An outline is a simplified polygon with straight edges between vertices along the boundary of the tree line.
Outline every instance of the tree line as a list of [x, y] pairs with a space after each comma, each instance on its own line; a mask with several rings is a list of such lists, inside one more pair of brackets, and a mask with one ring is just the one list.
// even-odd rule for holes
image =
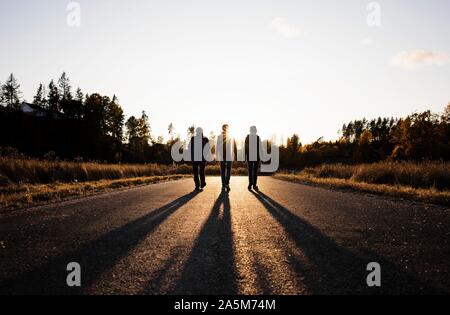
[[416, 161], [437, 160], [450, 161], [450, 156], [450, 103], [441, 115], [430, 111], [411, 114], [404, 118], [380, 118], [369, 120], [365, 118], [352, 121], [343, 125], [340, 131], [340, 138], [336, 141], [324, 141], [320, 138], [312, 144], [302, 145], [300, 141], [300, 137], [296, 134], [288, 138], [286, 144], [281, 147], [280, 158], [284, 167], [291, 168], [299, 168], [327, 163], [344, 163], [349, 164], [370, 163], [388, 160], [393, 161]]
[[[124, 112], [116, 95], [110, 97], [97, 94], [84, 94], [79, 87], [73, 91], [70, 78], [64, 72], [57, 81], [52, 80], [46, 85], [40, 83], [32, 102], [42, 114], [25, 114], [21, 108], [22, 95], [19, 84], [12, 73], [4, 83], [0, 85], [0, 147], [11, 147], [28, 156], [43, 158], [58, 157], [64, 159], [80, 159], [112, 162], [172, 164], [170, 152], [172, 144], [179, 140], [179, 135], [174, 135], [174, 127], [172, 123], [168, 127], [169, 140], [164, 142], [162, 138], [153, 139], [148, 115], [145, 111], [138, 117], [132, 116], [125, 121]], [[406, 160], [418, 161], [429, 160], [450, 160], [450, 103], [441, 115], [428, 111], [412, 114], [404, 118], [380, 118], [369, 120], [364, 118], [344, 124], [340, 131], [340, 138], [335, 141], [325, 141], [321, 138], [311, 144], [303, 145], [298, 134], [292, 135], [280, 148], [280, 163], [282, 168], [300, 168], [327, 163], [368, 163], [389, 160], [399, 161]], [[190, 126], [187, 131], [188, 138], [194, 134], [195, 126]], [[211, 134], [210, 139], [214, 143], [215, 135]]]
[[131, 116], [126, 122], [123, 109], [115, 95], [111, 97], [98, 94], [84, 94], [78, 86], [74, 93], [69, 77], [63, 72], [57, 81], [51, 80], [48, 85], [40, 84], [33, 99], [32, 105], [34, 110], [34, 114], [26, 113], [21, 109], [22, 94], [17, 80], [12, 73], [2, 85], [0, 82], [0, 121], [1, 147], [12, 147], [31, 157], [55, 156], [65, 159], [80, 159], [113, 162], [126, 162], [137, 163], [152, 162], [169, 163], [170, 149], [167, 145], [162, 146], [152, 140], [150, 130], [149, 118], [144, 111], [140, 117]]

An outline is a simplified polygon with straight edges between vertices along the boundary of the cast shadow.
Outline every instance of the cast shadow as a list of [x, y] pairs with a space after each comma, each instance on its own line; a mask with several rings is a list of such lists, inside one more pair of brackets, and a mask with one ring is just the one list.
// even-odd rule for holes
[[[67, 294], [81, 294], [88, 288], [106, 271], [115, 265], [115, 263], [125, 256], [158, 226], [177, 210], [195, 197], [199, 193], [195, 192], [191, 192], [175, 200], [164, 206], [152, 211], [146, 215], [126, 224], [75, 250], [52, 258], [47, 262], [13, 278], [0, 281], [0, 294], [36, 294], [40, 295]], [[66, 278], [68, 274], [66, 267], [69, 262], [78, 262], [82, 270], [82, 284], [81, 288], [71, 288], [66, 285]]]
[[[286, 233], [295, 244], [305, 255], [308, 261], [308, 267], [304, 261], [300, 261], [291, 253], [289, 260], [297, 275], [302, 277], [301, 282], [314, 294], [431, 294], [439, 292], [398, 267], [385, 258], [375, 253], [365, 251], [357, 254], [341, 246], [314, 226], [299, 217], [265, 194], [261, 192], [252, 192], [267, 210], [283, 227]], [[367, 286], [366, 279], [369, 272], [365, 269], [370, 262], [379, 262], [382, 270], [382, 286], [376, 288]]]
[[[180, 278], [173, 289], [172, 294], [206, 295], [232, 295], [237, 294], [237, 285], [236, 281], [237, 275], [233, 245], [233, 238], [231, 224], [230, 201], [227, 193], [222, 193], [216, 201], [194, 244], [190, 255], [185, 265]], [[220, 210], [223, 204], [223, 211]]]

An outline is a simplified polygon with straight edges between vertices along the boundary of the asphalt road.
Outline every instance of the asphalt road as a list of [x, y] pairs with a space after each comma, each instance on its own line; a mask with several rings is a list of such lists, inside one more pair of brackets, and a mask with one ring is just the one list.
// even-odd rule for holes
[[[232, 178], [230, 195], [220, 193], [220, 178], [208, 178], [208, 186], [203, 193], [192, 193], [193, 184], [191, 180], [164, 183], [122, 191], [118, 191], [0, 215], [0, 294], [293, 294], [365, 294], [450, 293], [450, 209], [446, 208], [350, 192], [336, 191], [264, 178], [260, 182], [261, 193], [248, 192], [245, 177]], [[82, 288], [69, 288], [66, 284], [66, 265], [71, 262], [79, 262], [82, 269]], [[381, 266], [382, 287], [370, 289], [366, 283], [368, 262], [378, 262]]]

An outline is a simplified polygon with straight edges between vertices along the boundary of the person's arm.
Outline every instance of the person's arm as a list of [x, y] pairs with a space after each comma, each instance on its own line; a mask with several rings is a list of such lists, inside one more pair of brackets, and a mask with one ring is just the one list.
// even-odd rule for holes
[[215, 148], [216, 161], [220, 161], [220, 163], [223, 159], [223, 142], [222, 135], [218, 135], [216, 139]]
[[234, 152], [233, 159], [235, 161], [237, 161], [237, 154], [238, 156], [237, 145], [235, 139], [233, 139], [233, 148]]
[[249, 136], [247, 136], [245, 140], [244, 148], [245, 158], [245, 162], [248, 162], [249, 158], [248, 156], [249, 154]]
[[262, 161], [262, 153], [261, 155], [262, 151], [262, 142], [260, 137], [258, 135], [258, 161], [260, 165]]
[[193, 148], [193, 144], [194, 140], [192, 137], [190, 141], [189, 140], [188, 148], [188, 152], [191, 159], [191, 162], [194, 162]]

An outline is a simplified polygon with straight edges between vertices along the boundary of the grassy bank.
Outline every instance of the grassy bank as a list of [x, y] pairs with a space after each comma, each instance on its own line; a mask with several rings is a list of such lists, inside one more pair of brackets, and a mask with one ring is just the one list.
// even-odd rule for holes
[[[155, 176], [182, 175], [191, 174], [191, 166], [185, 165], [133, 164], [106, 164], [86, 162], [51, 161], [31, 159], [21, 159], [5, 157], [0, 157], [0, 187], [13, 184], [41, 184], [62, 183], [89, 182], [103, 180], [112, 180]], [[220, 175], [220, 169], [217, 164], [209, 164], [206, 170], [208, 175]], [[232, 170], [235, 175], [245, 175], [247, 171], [244, 167], [237, 167]]]
[[307, 168], [299, 172], [282, 172], [275, 175], [276, 178], [290, 181], [311, 183], [334, 188], [350, 189], [364, 192], [409, 199], [444, 205], [450, 205], [450, 163], [438, 162], [427, 162], [421, 163], [405, 162], [401, 163], [389, 162], [380, 162], [380, 163], [356, 165], [325, 165], [314, 168]]
[[[113, 190], [118, 188], [149, 184], [163, 181], [180, 179], [190, 175], [192, 171], [190, 165], [169, 165], [147, 164], [136, 165], [128, 164], [107, 164], [88, 162], [52, 161], [23, 158], [0, 157], [0, 209], [11, 209], [30, 206], [38, 204], [61, 200], [71, 197], [88, 195], [94, 193]], [[220, 175], [220, 167], [216, 164], [209, 164], [207, 168], [207, 175]], [[245, 175], [248, 171], [243, 167], [235, 167], [233, 171], [234, 175]]]
[[13, 184], [0, 187], [0, 209], [4, 210], [8, 210], [59, 201], [73, 197], [90, 195], [95, 193], [111, 191], [115, 189], [136, 186], [152, 184], [167, 181], [183, 179], [188, 175], [168, 175], [166, 176], [156, 176], [120, 179], [111, 180], [105, 179], [99, 181], [64, 183], [58, 182], [50, 184]]

